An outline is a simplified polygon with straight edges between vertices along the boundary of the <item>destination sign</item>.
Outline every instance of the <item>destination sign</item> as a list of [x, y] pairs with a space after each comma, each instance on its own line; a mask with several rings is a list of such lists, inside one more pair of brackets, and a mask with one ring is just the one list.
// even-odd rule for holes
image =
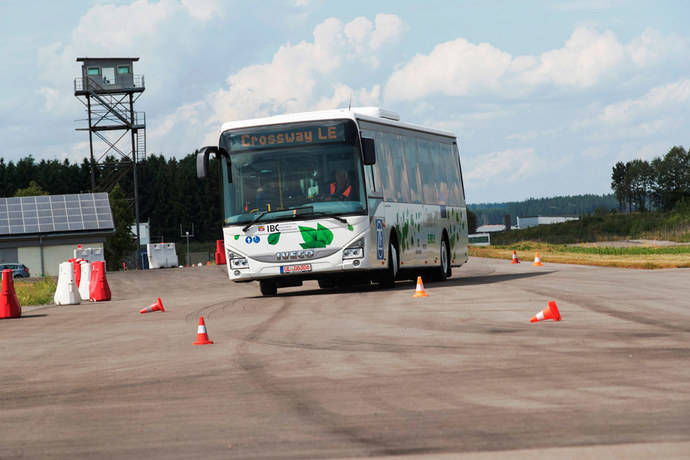
[[280, 128], [275, 127], [268, 129], [264, 128], [247, 131], [224, 133], [225, 143], [230, 146], [230, 151], [235, 152], [258, 149], [279, 148], [330, 143], [346, 142], [345, 123], [293, 126]]

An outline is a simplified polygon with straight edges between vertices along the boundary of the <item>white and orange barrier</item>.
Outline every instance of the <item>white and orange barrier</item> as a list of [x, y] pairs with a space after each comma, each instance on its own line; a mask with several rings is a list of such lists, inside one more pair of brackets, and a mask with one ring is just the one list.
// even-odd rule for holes
[[147, 244], [147, 255], [149, 263], [149, 269], [170, 268], [178, 266], [178, 258], [175, 247], [175, 243], [159, 243], [155, 244]]
[[15, 291], [13, 281], [13, 270], [9, 269], [4, 269], [2, 272], [2, 282], [0, 292], [0, 319], [13, 318], [18, 318], [22, 315], [22, 310]]
[[54, 303], [57, 305], [73, 305], [80, 304], [81, 300], [80, 294], [75, 280], [73, 264], [72, 262], [64, 262], [59, 265], [57, 288], [54, 297]]
[[91, 263], [85, 261], [80, 263], [81, 275], [80, 284], [79, 282], [78, 290], [81, 300], [89, 301], [90, 297], [89, 291], [90, 287], [91, 269]]

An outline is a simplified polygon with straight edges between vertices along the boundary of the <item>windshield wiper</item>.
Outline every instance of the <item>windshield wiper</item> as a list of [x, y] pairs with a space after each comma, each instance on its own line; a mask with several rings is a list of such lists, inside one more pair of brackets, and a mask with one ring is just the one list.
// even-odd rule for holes
[[299, 216], [301, 217], [318, 216], [322, 216], [332, 218], [340, 222], [345, 224], [349, 224], [349, 223], [346, 219], [336, 215], [333, 215], [330, 213], [322, 211], [313, 211], [309, 213], [300, 214]]
[[271, 211], [267, 210], [265, 211], [264, 211], [251, 221], [244, 227], [243, 227], [242, 231], [245, 232], [254, 224], [257, 222], [265, 215], [269, 212]]
[[[313, 211], [313, 205], [307, 205], [303, 206], [299, 206], [286, 209], [294, 213], [290, 216], [284, 216], [285, 219], [290, 217], [295, 218], [300, 217], [300, 218], [316, 216], [320, 216], [332, 218], [344, 224], [350, 224], [345, 218], [322, 211]], [[242, 228], [242, 231], [245, 232], [253, 225], [260, 220], [270, 211], [264, 211]], [[312, 210], [308, 212], [298, 212], [302, 210]]]

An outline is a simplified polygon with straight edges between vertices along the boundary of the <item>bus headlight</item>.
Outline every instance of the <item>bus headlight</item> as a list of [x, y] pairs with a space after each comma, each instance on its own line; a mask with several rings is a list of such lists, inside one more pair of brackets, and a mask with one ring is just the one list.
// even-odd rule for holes
[[234, 269], [239, 269], [248, 268], [248, 260], [240, 255], [228, 250], [227, 253], [227, 257], [230, 263], [230, 267]]
[[353, 259], [362, 258], [364, 255], [364, 238], [358, 240], [354, 243], [343, 250], [343, 259]]

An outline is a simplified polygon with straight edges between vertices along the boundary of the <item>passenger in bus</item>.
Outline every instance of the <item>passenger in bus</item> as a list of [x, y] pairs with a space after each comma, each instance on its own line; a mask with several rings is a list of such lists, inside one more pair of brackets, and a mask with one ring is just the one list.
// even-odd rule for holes
[[280, 201], [276, 183], [270, 177], [262, 178], [262, 181], [257, 189], [256, 198], [257, 207], [259, 211], [270, 210], [277, 210], [280, 206]]
[[347, 171], [343, 169], [339, 169], [336, 173], [335, 181], [329, 184], [329, 193], [331, 198], [335, 198], [343, 200], [349, 200], [354, 199], [354, 188], [350, 180], [350, 177]]

